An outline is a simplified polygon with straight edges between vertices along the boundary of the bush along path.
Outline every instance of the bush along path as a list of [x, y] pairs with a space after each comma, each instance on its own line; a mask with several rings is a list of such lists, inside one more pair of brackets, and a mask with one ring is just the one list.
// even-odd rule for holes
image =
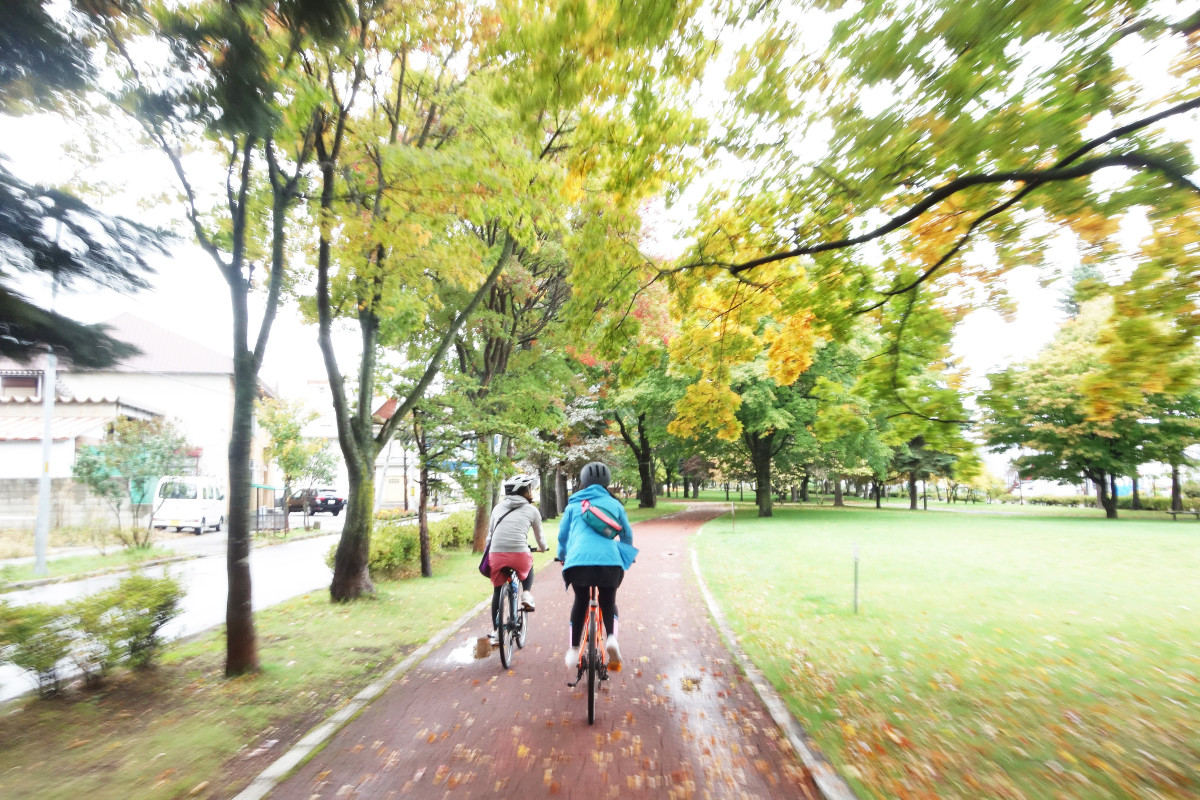
[[[564, 590], [557, 563], [539, 568], [533, 590], [538, 603], [526, 647], [516, 653], [510, 670], [502, 670], [497, 653], [481, 660], [473, 657], [475, 640], [491, 628], [485, 610], [380, 695], [314, 757], [268, 795], [271, 799], [522, 796], [818, 798], [816, 788], [747, 681], [742, 678], [709, 619], [691, 571], [687, 539], [720, 510], [691, 512], [635, 525], [635, 541], [641, 552], [618, 595], [624, 669], [602, 685], [594, 726], [587, 724], [586, 689], [565, 686], [575, 675], [564, 666], [570, 594]], [[491, 591], [486, 581], [479, 577], [480, 600]]]

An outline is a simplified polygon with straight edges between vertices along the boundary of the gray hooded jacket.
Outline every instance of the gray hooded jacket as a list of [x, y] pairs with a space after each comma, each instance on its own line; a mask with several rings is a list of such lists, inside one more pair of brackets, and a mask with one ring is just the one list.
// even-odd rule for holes
[[547, 546], [543, 538], [540, 511], [521, 495], [505, 495], [492, 510], [489, 527], [490, 552], [528, 552], [527, 532], [531, 526], [539, 548], [544, 550]]

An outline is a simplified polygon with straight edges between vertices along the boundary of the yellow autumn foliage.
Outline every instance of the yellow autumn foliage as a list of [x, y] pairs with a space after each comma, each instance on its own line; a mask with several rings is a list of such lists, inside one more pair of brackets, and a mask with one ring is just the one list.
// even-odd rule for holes
[[817, 339], [812, 323], [814, 318], [810, 312], [802, 311], [789, 316], [782, 327], [768, 335], [769, 346], [768, 353], [768, 375], [781, 385], [790, 385], [812, 365]]
[[735, 415], [743, 400], [725, 383], [718, 383], [708, 379], [703, 379], [687, 387], [684, 397], [676, 406], [676, 417], [668, 426], [668, 433], [683, 438], [696, 438], [700, 430], [714, 430], [719, 438], [732, 442], [741, 434], [742, 426]]

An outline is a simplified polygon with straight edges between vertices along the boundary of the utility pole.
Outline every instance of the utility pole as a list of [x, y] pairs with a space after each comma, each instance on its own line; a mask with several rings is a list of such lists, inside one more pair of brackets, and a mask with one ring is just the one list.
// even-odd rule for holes
[[[48, 572], [47, 559], [48, 540], [50, 520], [50, 463], [52, 455], [52, 423], [56, 394], [56, 357], [52, 348], [47, 347], [45, 366], [43, 373], [41, 386], [43, 410], [42, 451], [42, 468], [39, 478], [39, 496], [38, 513], [35, 531], [35, 556], [34, 575], [44, 575]], [[55, 277], [52, 287], [51, 309], [53, 309], [57, 291], [57, 278]]]

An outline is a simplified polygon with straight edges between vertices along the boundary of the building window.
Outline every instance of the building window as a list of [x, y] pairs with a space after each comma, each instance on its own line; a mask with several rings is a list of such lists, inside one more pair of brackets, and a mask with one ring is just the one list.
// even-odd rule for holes
[[35, 375], [25, 376], [0, 376], [0, 397], [27, 398], [38, 396], [39, 376]]

